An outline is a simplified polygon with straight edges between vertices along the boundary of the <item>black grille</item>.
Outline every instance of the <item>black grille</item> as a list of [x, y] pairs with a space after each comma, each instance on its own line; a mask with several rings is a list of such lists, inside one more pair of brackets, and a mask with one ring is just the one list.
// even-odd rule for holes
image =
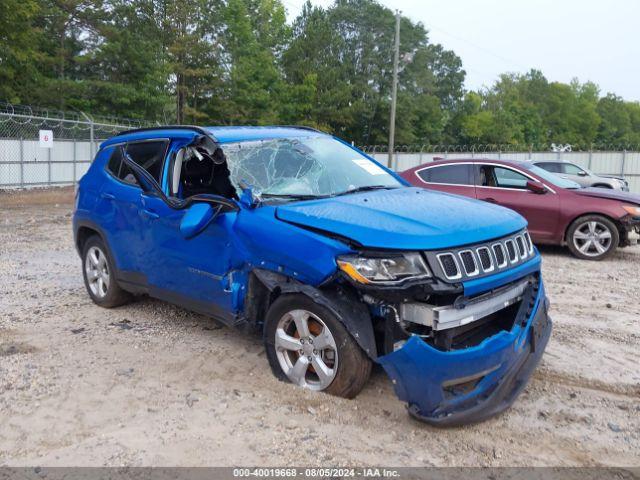
[[510, 241], [505, 242], [507, 249], [509, 259], [513, 262], [517, 259], [515, 248], [513, 241], [509, 240]]
[[504, 250], [501, 245], [495, 245], [494, 244], [493, 249], [498, 265], [502, 265], [505, 263], [505, 259]]
[[519, 252], [521, 257], [524, 257], [526, 252], [524, 242], [522, 237], [521, 236], [517, 236], [519, 237], [516, 237], [516, 240], [518, 247]]
[[532, 248], [531, 241], [530, 237], [528, 233], [527, 232], [524, 236], [528, 252], [529, 250], [530, 252]]
[[449, 277], [454, 277], [458, 275], [458, 268], [454, 258], [452, 254], [445, 254], [440, 257], [440, 261], [446, 276]]
[[489, 252], [489, 250], [485, 248], [480, 248], [482, 249], [478, 249], [478, 254], [480, 261], [483, 270], [487, 270], [491, 268], [491, 260]]
[[473, 255], [470, 251], [466, 251], [459, 253], [466, 273], [471, 274], [476, 271], [476, 267]]

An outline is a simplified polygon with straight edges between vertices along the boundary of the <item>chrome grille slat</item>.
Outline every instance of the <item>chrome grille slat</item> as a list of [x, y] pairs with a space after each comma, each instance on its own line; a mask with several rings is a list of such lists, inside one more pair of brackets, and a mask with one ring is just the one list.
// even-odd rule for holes
[[515, 237], [515, 240], [518, 248], [518, 252], [521, 258], [523, 259], [527, 257], [528, 255], [527, 248], [526, 250], [524, 238], [521, 234]]
[[[453, 253], [445, 253], [437, 255], [437, 257], [439, 262], [442, 269], [446, 276], [449, 280], [453, 280], [461, 278], [462, 276], [455, 257]], [[455, 273], [451, 272], [452, 267], [453, 268]], [[450, 266], [450, 262], [452, 262], [453, 267]]]
[[458, 254], [462, 263], [462, 265], [467, 276], [471, 277], [479, 274], [479, 268], [472, 250], [461, 250]]
[[480, 264], [480, 265], [485, 273], [490, 272], [494, 270], [494, 266], [492, 257], [490, 251], [488, 247], [480, 247], [476, 250]]
[[531, 254], [532, 254], [534, 250], [533, 249], [533, 245], [529, 232], [525, 232], [524, 236], [527, 246], [530, 255]]
[[518, 261], [518, 257], [516, 247], [514, 242], [513, 239], [509, 239], [504, 242], [506, 247], [507, 252], [509, 261], [511, 263], [515, 263]]
[[498, 268], [504, 268], [508, 263], [505, 247], [502, 243], [495, 243], [492, 247], [496, 260]]

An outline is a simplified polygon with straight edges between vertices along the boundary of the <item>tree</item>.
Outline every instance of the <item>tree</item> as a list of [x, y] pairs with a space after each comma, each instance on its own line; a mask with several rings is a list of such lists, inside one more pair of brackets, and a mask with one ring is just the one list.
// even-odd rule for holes
[[39, 41], [40, 31], [35, 28], [35, 21], [40, 12], [39, 3], [35, 0], [3, 0], [0, 4], [0, 99], [16, 102], [21, 102], [25, 95], [34, 84], [37, 73], [36, 65], [38, 58], [38, 52], [36, 47]]

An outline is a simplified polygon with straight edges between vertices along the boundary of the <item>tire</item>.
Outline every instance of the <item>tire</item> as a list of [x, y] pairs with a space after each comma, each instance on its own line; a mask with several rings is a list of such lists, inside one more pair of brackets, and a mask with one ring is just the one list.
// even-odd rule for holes
[[616, 226], [612, 221], [605, 217], [600, 215], [586, 215], [573, 221], [568, 230], [566, 240], [571, 253], [578, 258], [582, 259], [599, 261], [605, 259], [615, 251], [619, 244], [619, 232]]
[[[372, 362], [339, 320], [326, 308], [302, 294], [287, 294], [279, 297], [272, 305], [267, 313], [265, 327], [265, 345], [270, 366], [276, 378], [307, 388], [346, 398], [353, 398], [360, 392], [368, 380], [372, 366]], [[306, 333], [299, 325], [307, 324]], [[319, 371], [325, 373], [320, 376]]]
[[125, 291], [117, 284], [113, 259], [111, 258], [103, 241], [99, 236], [93, 235], [87, 239], [83, 246], [82, 255], [82, 268], [84, 283], [88, 293], [94, 303], [102, 307], [109, 308], [120, 306], [130, 301], [132, 297], [131, 294]]

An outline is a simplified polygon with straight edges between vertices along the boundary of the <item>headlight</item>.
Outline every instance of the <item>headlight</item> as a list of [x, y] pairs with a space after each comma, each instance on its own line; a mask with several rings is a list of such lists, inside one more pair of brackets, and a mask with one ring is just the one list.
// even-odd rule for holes
[[419, 253], [413, 252], [394, 255], [390, 255], [382, 257], [375, 257], [371, 256], [367, 257], [352, 255], [338, 257], [337, 261], [339, 268], [355, 281], [363, 284], [384, 285], [396, 284], [404, 281], [430, 277], [431, 274], [426, 264]]
[[633, 216], [637, 216], [640, 217], [640, 206], [624, 205], [623, 204], [623, 209], [627, 212]]

